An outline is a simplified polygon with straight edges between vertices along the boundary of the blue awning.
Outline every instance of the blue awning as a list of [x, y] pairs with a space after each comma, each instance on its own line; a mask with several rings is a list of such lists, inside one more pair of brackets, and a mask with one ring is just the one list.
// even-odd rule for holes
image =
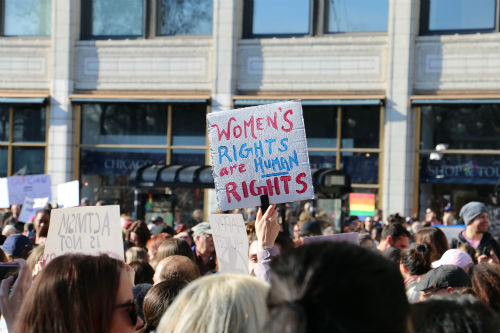
[[152, 99], [145, 98], [141, 99], [113, 98], [86, 97], [84, 98], [80, 97], [71, 98], [72, 103], [205, 103], [209, 100], [207, 98], [203, 98], [177, 99], [168, 98], [162, 99], [158, 99], [150, 98]]
[[438, 104], [442, 105], [469, 104], [500, 104], [500, 98], [493, 98], [489, 99], [413, 99], [412, 102], [413, 105], [430, 105], [434, 104], [434, 105]]
[[[338, 106], [361, 105], [382, 105], [383, 101], [382, 99], [303, 99], [301, 101], [302, 105], [313, 106]], [[280, 99], [237, 99], [233, 102], [235, 106], [253, 106], [267, 104], [282, 102], [287, 101], [286, 99], [278, 100]]]
[[5, 104], [44, 104], [47, 98], [43, 97], [0, 97], [0, 103]]

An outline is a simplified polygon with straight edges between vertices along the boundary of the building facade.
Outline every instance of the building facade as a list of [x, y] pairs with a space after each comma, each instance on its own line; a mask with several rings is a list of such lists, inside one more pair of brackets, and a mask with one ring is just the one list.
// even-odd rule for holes
[[[470, 199], [486, 201], [500, 178], [500, 65], [499, 0], [273, 0], [0, 0], [0, 176], [46, 173], [51, 175], [53, 186], [76, 178], [82, 182], [82, 195], [94, 201], [103, 199], [129, 206], [134, 194], [128, 185], [130, 170], [147, 163], [186, 164], [209, 164], [205, 117], [210, 112], [291, 99], [302, 99], [311, 168], [331, 167], [345, 170], [351, 177], [354, 191], [376, 193], [377, 205], [386, 212], [420, 216], [427, 206], [441, 211], [448, 202], [457, 209]], [[198, 208], [212, 209], [214, 197], [211, 191], [176, 190], [186, 211]]]

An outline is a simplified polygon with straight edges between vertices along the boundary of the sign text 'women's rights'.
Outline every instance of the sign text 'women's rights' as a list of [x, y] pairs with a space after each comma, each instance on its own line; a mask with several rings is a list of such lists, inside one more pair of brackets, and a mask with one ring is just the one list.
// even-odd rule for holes
[[220, 210], [228, 210], [247, 207], [260, 206], [260, 195], [268, 195], [271, 204], [311, 199], [314, 195], [312, 184], [301, 103], [297, 101], [286, 102], [212, 113], [206, 116], [210, 143], [212, 164], [218, 204]]

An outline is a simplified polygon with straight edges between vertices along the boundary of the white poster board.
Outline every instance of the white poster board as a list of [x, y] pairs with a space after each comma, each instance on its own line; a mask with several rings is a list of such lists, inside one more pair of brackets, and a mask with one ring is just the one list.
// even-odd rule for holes
[[124, 260], [124, 253], [120, 217], [120, 208], [117, 204], [113, 206], [89, 206], [57, 209], [53, 209], [51, 213], [50, 224], [47, 240], [45, 244], [44, 259], [49, 261], [57, 256], [68, 253], [81, 253], [95, 255], [103, 253], [120, 260]]
[[0, 178], [0, 208], [9, 208], [10, 206], [9, 202], [8, 189], [8, 185], [7, 178]]
[[213, 238], [219, 267], [219, 272], [224, 273], [231, 273], [248, 274], [248, 263], [249, 259], [248, 252], [248, 239], [244, 222], [241, 214], [212, 214], [208, 217], [211, 228]]
[[207, 114], [207, 123], [211, 154], [212, 170], [215, 184], [217, 200], [219, 209], [223, 211], [241, 208], [261, 206], [260, 196], [265, 194], [269, 196], [269, 202], [273, 204], [312, 199], [314, 195], [307, 149], [306, 137], [301, 104], [298, 100]]
[[48, 198], [38, 198], [34, 199], [27, 197], [26, 197], [22, 206], [22, 208], [18, 219], [20, 222], [24, 222], [26, 223], [31, 221], [31, 218], [35, 216], [36, 212], [37, 211], [44, 208], [45, 206], [48, 202]]
[[63, 208], [74, 207], [79, 206], [80, 202], [79, 194], [80, 186], [78, 180], [74, 180], [69, 182], [57, 185], [57, 200], [59, 207]]
[[449, 244], [451, 247], [451, 243], [453, 238], [457, 238], [459, 233], [465, 230], [466, 226], [464, 225], [454, 225], [450, 226], [436, 226], [443, 231], [447, 238]]
[[51, 184], [50, 175], [43, 174], [39, 175], [17, 176], [7, 178], [9, 199], [9, 204], [23, 204], [25, 197], [34, 198], [49, 198], [49, 202], [51, 199]]
[[304, 245], [312, 243], [328, 241], [333, 242], [340, 242], [342, 241], [352, 243], [358, 245], [359, 245], [359, 234], [355, 232], [351, 232], [353, 233], [345, 233], [329, 235], [325, 235], [306, 237], [303, 238], [303, 243]]

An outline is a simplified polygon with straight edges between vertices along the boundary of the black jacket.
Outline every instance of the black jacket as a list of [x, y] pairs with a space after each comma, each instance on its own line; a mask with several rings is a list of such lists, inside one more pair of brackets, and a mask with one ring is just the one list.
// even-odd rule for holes
[[[489, 232], [485, 232], [476, 250], [480, 253], [489, 255], [491, 248], [499, 259], [500, 257], [500, 246], [491, 235]], [[457, 237], [452, 239], [451, 248], [456, 248], [462, 244], [468, 244], [461, 231]]]

